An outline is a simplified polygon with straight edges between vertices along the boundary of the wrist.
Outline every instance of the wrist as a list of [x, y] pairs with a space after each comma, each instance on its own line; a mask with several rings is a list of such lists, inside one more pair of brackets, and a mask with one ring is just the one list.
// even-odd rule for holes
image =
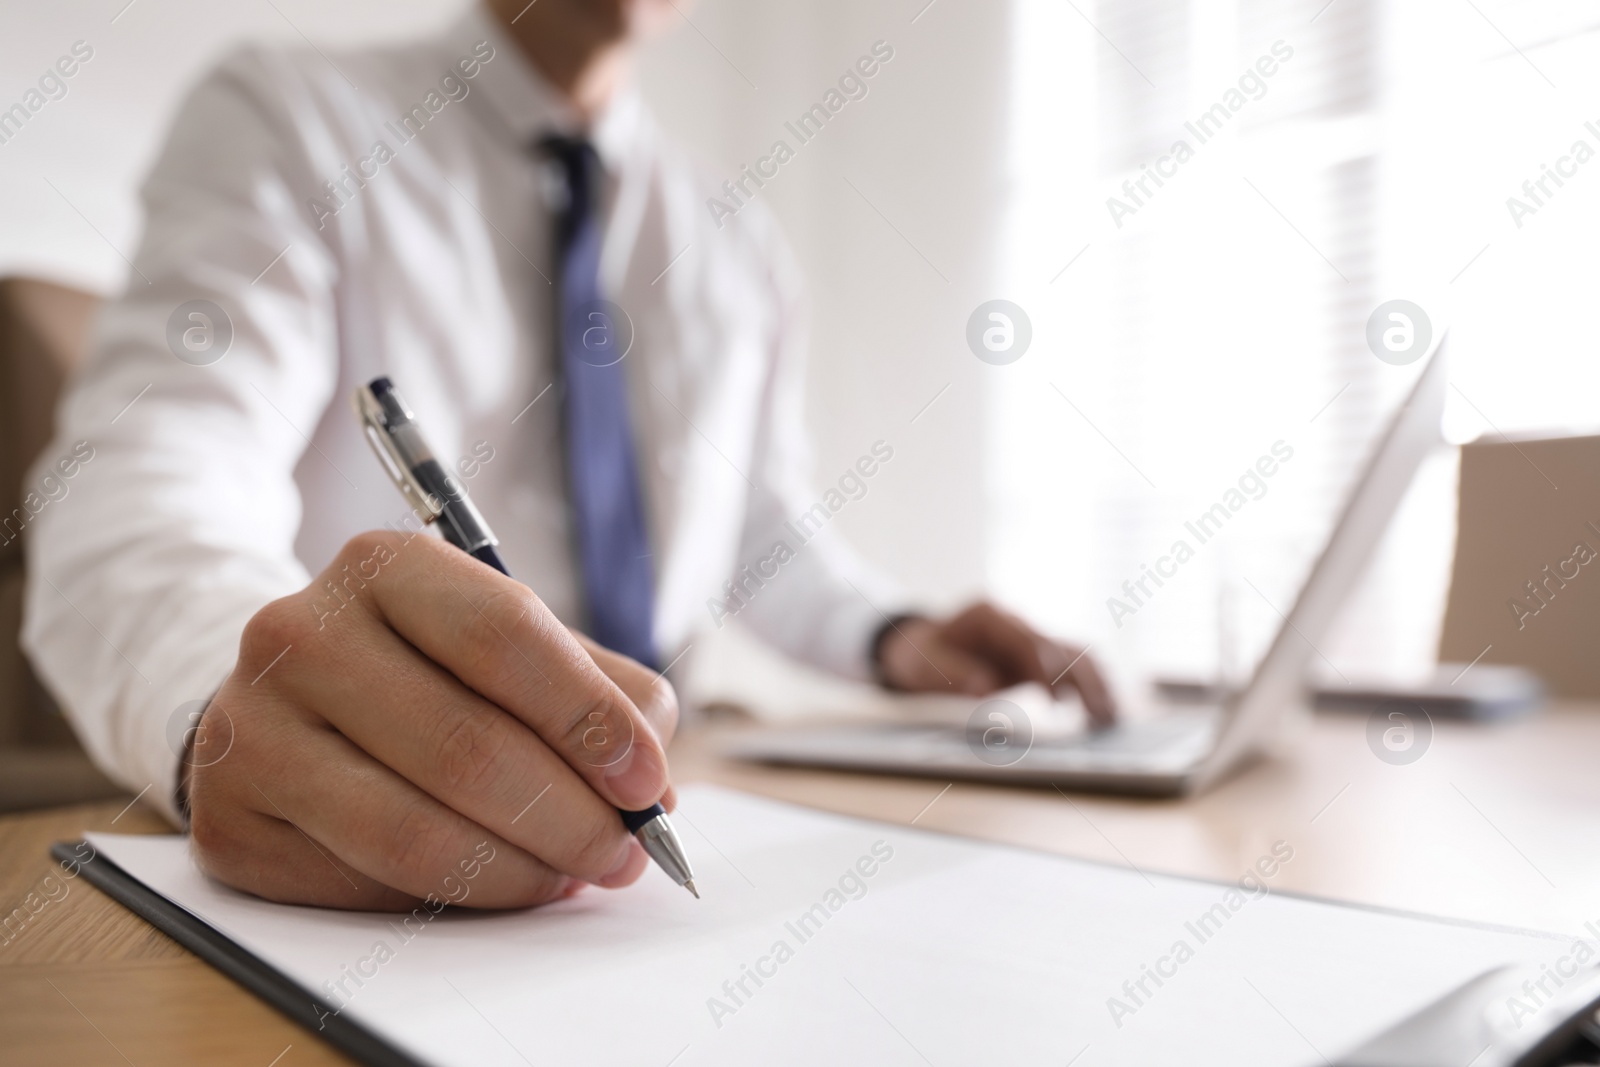
[[[215, 698], [214, 693], [185, 731], [182, 740], [182, 746], [173, 793], [174, 804], [184, 833], [190, 830], [192, 819], [190, 792], [193, 770], [196, 762], [195, 751], [198, 736], [203, 728], [202, 720]], [[231, 746], [231, 723], [229, 742]]]
[[873, 678], [882, 688], [894, 691], [904, 691], [904, 687], [891, 675], [884, 652], [892, 639], [901, 636], [901, 628], [907, 623], [924, 621], [924, 617], [916, 613], [905, 612], [890, 616], [874, 631], [869, 642], [869, 661]]
[[192, 820], [190, 798], [190, 786], [192, 762], [192, 739], [186, 739], [183, 753], [180, 761], [173, 796], [182, 831], [189, 832]]

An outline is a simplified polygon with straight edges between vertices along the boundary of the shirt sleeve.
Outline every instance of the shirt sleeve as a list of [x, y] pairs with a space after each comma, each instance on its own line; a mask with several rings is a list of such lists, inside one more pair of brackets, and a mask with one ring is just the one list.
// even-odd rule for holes
[[845, 678], [868, 681], [873, 675], [870, 642], [886, 621], [908, 609], [904, 591], [852, 549], [837, 529], [838, 516], [870, 495], [874, 480], [893, 459], [894, 443], [887, 440], [861, 441], [857, 464], [819, 488], [811, 480], [812, 457], [804, 421], [805, 366], [808, 306], [800, 269], [771, 216], [751, 205], [739, 220], [756, 228], [773, 302], [769, 373], [761, 400], [762, 409], [740, 552], [725, 606], [764, 640], [796, 659]]
[[29, 568], [23, 644], [97, 765], [177, 821], [174, 792], [188, 713], [217, 690], [235, 664], [242, 628], [260, 607], [307, 584], [308, 576], [293, 552], [302, 506], [293, 472], [335, 387], [334, 263], [304, 208], [304, 190], [316, 188], [283, 113], [271, 101], [293, 98], [290, 72], [264, 53], [237, 54], [198, 86], [182, 108], [142, 192], [146, 226], [124, 296], [104, 307], [89, 361], [69, 386], [57, 415], [57, 436], [29, 476], [44, 501], [25, 529]]

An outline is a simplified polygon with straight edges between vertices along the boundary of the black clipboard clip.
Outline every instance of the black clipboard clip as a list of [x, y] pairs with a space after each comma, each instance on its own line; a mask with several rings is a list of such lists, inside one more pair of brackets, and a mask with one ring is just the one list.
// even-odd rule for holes
[[1576, 967], [1569, 977], [1542, 965], [1507, 965], [1477, 976], [1340, 1059], [1335, 1067], [1487, 1067], [1564, 1067], [1576, 1064], [1600, 1064], [1600, 966]]

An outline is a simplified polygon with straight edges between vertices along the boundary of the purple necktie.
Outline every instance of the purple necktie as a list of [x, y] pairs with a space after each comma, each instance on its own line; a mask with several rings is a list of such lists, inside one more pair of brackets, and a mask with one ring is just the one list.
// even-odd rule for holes
[[540, 143], [565, 180], [565, 203], [556, 212], [556, 329], [564, 387], [564, 430], [569, 488], [588, 609], [588, 634], [595, 640], [652, 668], [658, 665], [653, 637], [654, 573], [629, 414], [627, 386], [617, 328], [632, 329], [613, 320], [617, 309], [603, 301], [599, 278], [601, 235], [597, 202], [601, 172], [598, 156], [588, 140], [551, 136]]

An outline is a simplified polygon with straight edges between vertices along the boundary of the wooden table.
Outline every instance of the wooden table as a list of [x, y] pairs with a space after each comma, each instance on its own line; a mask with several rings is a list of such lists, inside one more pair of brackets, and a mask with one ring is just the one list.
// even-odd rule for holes
[[[1298, 756], [1256, 767], [1199, 798], [1183, 802], [1118, 799], [933, 781], [770, 769], [734, 764], [716, 754], [738, 727], [721, 725], [686, 735], [673, 746], [674, 775], [679, 782], [710, 781], [821, 808], [1163, 872], [1235, 880], [1279, 839], [1295, 849], [1273, 887], [1346, 901], [1435, 913], [1486, 922], [1600, 937], [1600, 706], [1566, 704], [1521, 721], [1489, 726], [1437, 723], [1426, 754], [1407, 766], [1383, 763], [1368, 746], [1364, 716], [1320, 716]], [[291, 1067], [348, 1062], [79, 879], [0, 947], [0, 1061], [5, 1064], [184, 1063]], [[0, 921], [51, 873], [48, 845], [93, 830], [161, 833], [165, 828], [153, 814], [117, 801], [0, 819]]]

